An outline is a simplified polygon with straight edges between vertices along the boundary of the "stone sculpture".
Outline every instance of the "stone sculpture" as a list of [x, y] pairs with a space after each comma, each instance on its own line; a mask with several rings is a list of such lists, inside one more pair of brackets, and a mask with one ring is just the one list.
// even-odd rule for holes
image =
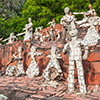
[[39, 72], [39, 67], [36, 61], [35, 55], [36, 56], [42, 55], [41, 54], [41, 53], [35, 51], [37, 50], [36, 46], [32, 46], [31, 48], [31, 52], [28, 53], [28, 55], [31, 55], [31, 62], [29, 66], [30, 67], [28, 67], [26, 72], [27, 76], [32, 78], [38, 76], [40, 71]]
[[63, 30], [62, 39], [63, 43], [66, 43], [66, 37], [68, 36], [68, 32], [71, 27], [71, 23], [73, 20], [74, 19], [73, 16], [68, 15], [70, 9], [67, 7], [64, 9], [64, 11], [66, 15], [61, 18], [61, 20], [60, 24], [63, 25]]
[[83, 14], [84, 16], [84, 18], [80, 21], [79, 21], [74, 22], [78, 25], [82, 24], [86, 22], [88, 22], [89, 18], [95, 16], [96, 16], [96, 14], [95, 9], [92, 9], [92, 5], [89, 5], [89, 8], [90, 10], [86, 12], [76, 13], [78, 12], [73, 12], [73, 14]]
[[39, 40], [42, 35], [38, 32], [38, 28], [36, 28], [35, 31], [34, 35], [35, 37], [35, 41], [39, 41]]
[[37, 28], [41, 30], [40, 31], [42, 30], [43, 26]]
[[32, 24], [31, 20], [32, 22], [31, 18], [28, 18], [29, 24], [26, 24], [24, 29], [23, 29], [25, 32], [17, 34], [17, 36], [24, 35], [25, 33], [24, 40], [24, 41], [30, 39], [32, 40], [33, 38], [33, 33], [32, 35], [33, 30], [32, 26], [34, 25]]
[[51, 41], [55, 40], [53, 39], [56, 38], [55, 32], [55, 28], [54, 30], [55, 26], [56, 22], [55, 24], [56, 20], [57, 19], [52, 19], [54, 20], [48, 23], [49, 25], [50, 23], [50, 37], [48, 39], [49, 42], [51, 38]]
[[84, 61], [86, 58], [87, 60], [88, 52], [88, 47], [84, 41], [80, 40], [77, 38], [78, 31], [79, 30], [75, 29], [71, 31], [70, 30], [69, 34], [71, 38], [71, 42], [70, 40], [64, 47], [63, 51], [64, 55], [68, 50], [69, 52], [69, 69], [68, 84], [68, 92], [70, 93], [74, 93], [74, 77], [75, 63], [76, 62], [77, 69], [78, 75], [79, 87], [80, 93], [78, 94], [85, 95], [86, 91], [86, 89], [84, 77], [82, 62], [82, 47], [84, 48], [84, 52], [85, 52], [83, 56]]
[[15, 66], [9, 66], [7, 67], [6, 71], [6, 75], [13, 76], [11, 75], [15, 76], [24, 75], [25, 73], [23, 66], [22, 55], [21, 57], [22, 53], [22, 47], [20, 45], [18, 48], [18, 54], [17, 52], [18, 56], [17, 58], [15, 53], [14, 55], [13, 53], [13, 56], [10, 62], [7, 63], [7, 65], [9, 65], [12, 61], [16, 61], [17, 59], [17, 67]]
[[[60, 54], [58, 54], [58, 48], [56, 46], [52, 46], [51, 49], [51, 55], [49, 55], [46, 57], [51, 58], [48, 64], [43, 73], [43, 75], [46, 81], [50, 81], [48, 83], [48, 85], [55, 87], [57, 87], [55, 86], [59, 84], [54, 80], [58, 80], [62, 79], [62, 75], [63, 76], [61, 68], [57, 59], [61, 59], [62, 58]], [[53, 83], [54, 83], [54, 84], [53, 85]]]
[[9, 38], [2, 40], [2, 42], [8, 41], [8, 43], [6, 44], [12, 43], [16, 40], [14, 39], [18, 40], [18, 39], [15, 35], [14, 37], [14, 33], [11, 33]]

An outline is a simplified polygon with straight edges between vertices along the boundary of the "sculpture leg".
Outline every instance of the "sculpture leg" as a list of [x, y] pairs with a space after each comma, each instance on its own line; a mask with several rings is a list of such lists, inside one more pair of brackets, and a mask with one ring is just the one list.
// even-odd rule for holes
[[73, 93], [74, 91], [74, 72], [75, 68], [74, 61], [69, 61], [69, 70], [68, 83], [68, 89], [69, 93]]
[[66, 42], [66, 37], [67, 29], [63, 28], [62, 40], [63, 44], [67, 43]]
[[86, 88], [85, 83], [83, 70], [82, 61], [76, 61], [77, 69], [78, 75], [78, 79], [79, 83], [80, 93], [84, 95], [86, 92]]

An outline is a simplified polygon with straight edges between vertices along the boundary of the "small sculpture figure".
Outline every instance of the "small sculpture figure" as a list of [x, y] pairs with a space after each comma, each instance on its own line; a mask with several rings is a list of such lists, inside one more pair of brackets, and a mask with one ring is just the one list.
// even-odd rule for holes
[[42, 35], [38, 32], [38, 28], [36, 28], [35, 31], [34, 35], [35, 37], [35, 41], [39, 41], [39, 40]]
[[84, 52], [85, 52], [83, 56], [83, 59], [86, 60], [88, 55], [88, 46], [83, 41], [78, 39], [77, 37], [78, 31], [79, 30], [75, 29], [71, 31], [70, 30], [69, 34], [71, 38], [71, 42], [70, 40], [65, 46], [63, 50], [64, 55], [69, 49], [69, 69], [68, 84], [68, 92], [70, 93], [74, 93], [74, 77], [75, 63], [76, 62], [77, 69], [78, 75], [78, 79], [79, 83], [80, 93], [78, 94], [85, 95], [86, 91], [86, 89], [84, 77], [82, 62], [82, 47], [84, 47]]
[[84, 18], [80, 21], [79, 21], [74, 22], [78, 25], [82, 24], [86, 22], [88, 22], [89, 18], [92, 17], [96, 16], [96, 14], [95, 9], [92, 9], [92, 5], [89, 5], [89, 8], [90, 10], [86, 12], [76, 13], [78, 12], [73, 12], [73, 14], [83, 14], [84, 16]]
[[72, 22], [74, 18], [72, 16], [68, 15], [70, 9], [67, 7], [64, 9], [64, 11], [66, 15], [61, 18], [61, 20], [60, 24], [63, 25], [63, 32], [62, 39], [63, 43], [66, 43], [66, 37], [68, 33], [68, 31], [71, 27], [71, 22]]
[[59, 30], [55, 29], [57, 30], [57, 37], [55, 41], [58, 41], [60, 38], [61, 37], [60, 34]]
[[53, 39], [56, 38], [55, 32], [55, 28], [54, 30], [55, 26], [56, 22], [55, 24], [56, 20], [54, 17], [53, 21], [48, 23], [49, 25], [50, 23], [50, 37], [48, 39], [49, 42], [51, 38], [51, 41], [55, 40]]
[[[62, 79], [62, 75], [63, 76], [61, 68], [57, 59], [61, 59], [62, 58], [60, 54], [58, 54], [58, 48], [56, 46], [52, 46], [51, 49], [51, 55], [46, 56], [49, 58], [51, 58], [46, 68], [43, 73], [44, 78], [48, 81], [49, 81], [48, 84], [53, 82], [53, 81]], [[56, 85], [56, 84], [55, 83], [55, 85]], [[51, 84], [51, 86], [52, 86], [52, 85]]]
[[36, 52], [37, 47], [36, 49], [36, 46], [32, 46], [31, 48], [31, 52], [28, 53], [28, 55], [31, 55], [31, 62], [29, 66], [30, 67], [28, 67], [26, 72], [27, 76], [32, 78], [38, 76], [40, 71], [39, 72], [39, 67], [36, 61], [35, 56], [40, 56], [42, 54], [38, 52]]
[[15, 35], [14, 37], [14, 33], [11, 33], [9, 38], [2, 40], [2, 42], [4, 42], [8, 40], [8, 43], [6, 44], [12, 43], [16, 40], [14, 39], [18, 40], [18, 39]]
[[28, 18], [29, 24], [26, 24], [24, 29], [23, 29], [25, 32], [17, 34], [17, 36], [24, 35], [25, 33], [24, 40], [24, 41], [30, 39], [32, 40], [33, 38], [33, 33], [32, 35], [33, 30], [32, 26], [34, 25], [32, 24], [31, 20], [32, 22], [31, 18]]
[[[6, 71], [6, 74], [12, 76], [13, 75], [17, 76], [22, 75], [26, 74], [25, 73], [23, 66], [22, 55], [21, 57], [22, 53], [22, 47], [20, 45], [18, 48], [18, 53], [14, 54], [13, 53], [12, 59], [6, 64], [8, 65], [12, 62], [16, 61], [17, 59], [17, 67], [13, 66], [14, 67], [8, 66], [8, 67]], [[18, 57], [14, 56], [17, 54], [18, 54]], [[15, 71], [15, 72], [14, 73], [14, 71]], [[12, 73], [12, 74], [11, 75], [11, 73]], [[15, 73], [17, 74], [14, 74]]]
[[43, 26], [37, 28], [41, 30], [40, 31], [42, 30]]

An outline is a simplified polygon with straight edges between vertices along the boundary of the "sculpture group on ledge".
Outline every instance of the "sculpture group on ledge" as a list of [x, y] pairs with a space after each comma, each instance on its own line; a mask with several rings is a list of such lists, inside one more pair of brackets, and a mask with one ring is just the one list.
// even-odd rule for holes
[[[65, 14], [66, 15], [61, 18], [61, 22], [60, 22], [63, 27], [62, 40], [63, 43], [66, 43], [64, 47], [62, 52], [65, 54], [68, 52], [69, 52], [69, 67], [68, 84], [68, 88], [67, 92], [72, 93], [72, 94], [75, 93], [74, 87], [74, 82], [75, 84], [74, 78], [74, 74], [75, 66], [76, 64], [78, 77], [79, 87], [79, 93], [77, 93], [75, 94], [85, 95], [86, 93], [86, 88], [84, 76], [84, 72], [82, 63], [82, 59], [85, 60], [87, 59], [88, 55], [88, 45], [95, 44], [97, 44], [98, 40], [100, 37], [95, 27], [98, 25], [100, 25], [100, 18], [98, 17], [96, 17], [96, 13], [94, 9], [93, 10], [91, 5], [89, 5], [90, 10], [86, 12], [79, 13], [75, 12], [73, 14], [84, 14], [84, 18], [80, 21], [76, 21], [76, 19], [74, 15], [72, 15], [72, 13], [71, 11], [69, 15], [69, 9], [67, 6], [64, 10]], [[51, 48], [51, 54], [47, 56], [50, 60], [47, 66], [44, 70], [43, 75], [45, 81], [45, 85], [54, 87], [55, 89], [59, 84], [60, 86], [59, 82], [62, 78], [63, 77], [63, 73], [60, 65], [58, 59], [62, 59], [61, 55], [57, 52], [59, 51], [57, 47], [53, 45]], [[8, 66], [6, 70], [6, 75], [11, 76], [15, 76], [24, 75], [25, 73], [23, 63], [22, 52], [22, 48], [20, 45], [18, 48], [18, 58], [15, 53], [9, 62], [6, 64], [8, 65], [12, 62], [16, 61], [17, 59], [17, 67], [15, 66]], [[55, 18], [53, 21], [48, 23], [49, 25], [50, 23], [50, 30], [45, 33], [48, 34], [44, 36], [44, 35], [39, 33], [39, 29], [41, 31], [43, 27], [42, 26], [37, 28], [36, 29], [34, 35], [35, 41], [41, 41], [43, 42], [46, 37], [48, 41], [58, 41], [60, 38], [60, 32], [56, 29], [55, 28], [55, 20], [56, 22]], [[36, 61], [36, 56], [40, 56], [42, 54], [38, 52], [36, 46], [32, 46], [30, 52], [29, 51], [28, 55], [31, 55], [31, 61], [29, 66], [28, 67], [26, 72], [27, 76], [33, 78], [39, 75], [40, 71], [39, 67]], [[17, 34], [17, 36], [25, 34], [24, 39], [25, 40], [29, 39], [33, 39], [32, 32], [33, 31], [32, 26], [31, 18], [29, 18], [29, 24], [26, 24], [24, 30], [26, 31], [23, 33]], [[78, 30], [76, 29], [76, 25], [78, 25], [81, 27], [89, 27], [87, 33], [84, 38], [83, 40], [79, 39], [78, 38]], [[7, 40], [9, 40], [8, 44], [9, 43], [13, 43], [11, 42], [15, 40], [13, 39], [17, 39], [12, 32], [10, 36], [8, 39], [3, 40], [3, 42]], [[57, 31], [58, 35], [58, 37], [56, 37], [55, 31]], [[82, 57], [82, 53], [84, 50], [84, 54]], [[66, 40], [68, 40], [67, 44], [66, 41]], [[2, 41], [2, 37], [0, 40]]]

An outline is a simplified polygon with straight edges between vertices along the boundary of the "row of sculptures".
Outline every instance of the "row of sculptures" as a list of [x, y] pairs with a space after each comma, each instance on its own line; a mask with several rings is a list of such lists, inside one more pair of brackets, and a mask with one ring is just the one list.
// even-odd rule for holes
[[[70, 10], [67, 6], [64, 10], [65, 14], [66, 15], [62, 17], [60, 23], [63, 27], [63, 31], [62, 38], [63, 43], [66, 43], [66, 40], [70, 40], [69, 33], [70, 30], [72, 30], [72, 28], [76, 28], [76, 24], [77, 25], [81, 27], [88, 27], [87, 35], [84, 37], [84, 41], [89, 45], [94, 44], [96, 44], [98, 39], [100, 39], [98, 32], [96, 29], [96, 26], [99, 25], [100, 25], [100, 17], [98, 17], [97, 18], [96, 13], [94, 9], [92, 9], [92, 5], [89, 5], [89, 8], [90, 10], [86, 12], [77, 13], [79, 12], [73, 12], [73, 15], [71, 11], [69, 15], [69, 10]], [[33, 32], [33, 27], [32, 29], [33, 24], [32, 23], [32, 19], [30, 18], [28, 19], [29, 23], [25, 25], [25, 28], [23, 29], [25, 32], [17, 34], [18, 35], [14, 36], [14, 33], [11, 33], [9, 38], [3, 40], [1, 37], [0, 41], [4, 42], [7, 41], [9, 42], [6, 44], [12, 43], [16, 40], [14, 39], [18, 40], [18, 38], [16, 36], [24, 35], [25, 33], [24, 40], [32, 39], [31, 40], [33, 39], [33, 35], [34, 35], [34, 40], [36, 41], [40, 41], [42, 42], [46, 40], [47, 41], [58, 41], [61, 37], [61, 32], [60, 34], [59, 30], [55, 29], [56, 21], [56, 19], [52, 19], [54, 20], [48, 23], [49, 25], [50, 23], [50, 29], [48, 32], [47, 30], [41, 34], [40, 33], [41, 29], [42, 31], [43, 26], [39, 27], [35, 29], [35, 33], [33, 34], [32, 34]], [[84, 17], [81, 21], [77, 21], [74, 15], [76, 15], [77, 14], [83, 14], [84, 16]], [[54, 33], [57, 32], [57, 35]], [[46, 34], [42, 34], [44, 33], [46, 32]], [[92, 35], [91, 33], [92, 31]]]
[[[74, 78], [75, 62], [76, 64], [78, 74], [79, 90], [80, 92], [76, 94], [86, 95], [86, 87], [85, 83], [83, 70], [82, 59], [85, 60], [87, 59], [88, 55], [88, 45], [97, 44], [100, 37], [96, 29], [96, 25], [100, 25], [100, 18], [96, 16], [96, 13], [94, 9], [93, 10], [91, 5], [89, 5], [90, 10], [86, 12], [79, 13], [75, 12], [72, 13], [74, 14], [84, 14], [84, 16], [83, 20], [79, 21], [76, 21], [76, 18], [72, 14], [71, 12], [69, 16], [68, 12], [69, 14], [69, 9], [67, 6], [64, 10], [64, 11], [66, 15], [61, 18], [61, 23], [63, 26], [63, 35], [62, 40], [64, 44], [65, 42], [66, 43], [62, 51], [65, 55], [68, 51], [69, 53], [69, 66], [68, 85], [68, 92], [71, 93], [75, 93], [74, 88], [74, 82], [75, 84]], [[6, 75], [13, 76], [18, 76], [22, 74], [27, 74], [28, 77], [34, 77], [38, 76], [40, 72], [39, 67], [35, 59], [36, 59], [35, 56], [39, 56], [42, 54], [38, 52], [36, 46], [32, 46], [30, 52], [29, 51], [28, 55], [31, 55], [31, 60], [30, 64], [27, 69], [26, 72], [24, 70], [22, 54], [22, 48], [20, 45], [18, 48], [18, 58], [15, 53], [14, 55], [13, 53], [12, 59], [6, 64], [8, 65], [13, 61], [17, 60], [17, 67], [15, 66], [8, 66], [6, 70]], [[63, 78], [63, 75], [60, 64], [59, 63], [57, 59], [62, 59], [62, 58], [58, 51], [59, 51], [57, 47], [56, 46], [52, 46], [51, 49], [51, 54], [47, 56], [50, 60], [45, 69], [43, 73], [44, 79], [49, 82], [47, 82], [46, 85], [49, 85], [55, 87], [60, 84], [57, 82]], [[78, 31], [76, 27], [76, 25], [79, 25], [81, 27], [89, 27], [87, 33], [84, 38], [83, 40], [79, 39], [78, 36]], [[24, 37], [33, 39], [32, 38], [32, 27], [31, 19], [29, 19], [30, 24], [26, 25], [24, 30], [28, 31], [29, 35], [30, 33], [31, 35], [27, 36], [26, 31]], [[51, 33], [55, 31], [53, 30], [55, 29], [51, 28], [52, 32], [49, 34], [52, 36], [49, 36], [52, 41], [53, 39], [53, 38], [54, 32], [53, 35]], [[37, 37], [39, 36], [35, 37], [36, 41], [40, 39]], [[37, 28], [36, 31], [34, 34], [37, 35]], [[84, 54], [82, 57], [82, 53], [84, 50]], [[70, 40], [67, 43], [66, 40]], [[52, 23], [54, 22], [50, 22], [50, 24]], [[30, 27], [31, 25], [31, 28], [28, 27]], [[57, 81], [55, 80], [59, 80]], [[52, 28], [52, 25], [51, 26]], [[41, 31], [41, 28], [40, 29]], [[47, 36], [48, 38], [48, 35]]]

